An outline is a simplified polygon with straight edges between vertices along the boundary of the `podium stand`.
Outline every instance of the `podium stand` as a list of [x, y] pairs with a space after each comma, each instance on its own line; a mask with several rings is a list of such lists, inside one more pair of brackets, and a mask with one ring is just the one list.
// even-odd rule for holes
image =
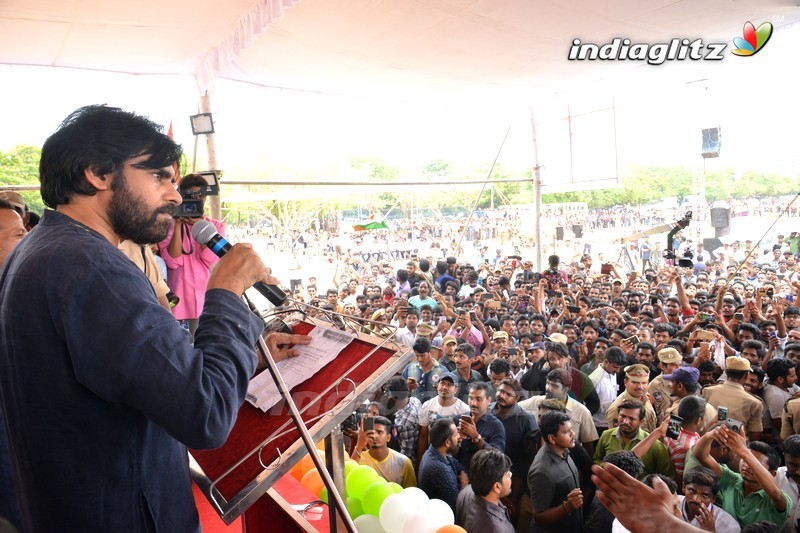
[[[281, 311], [296, 334], [306, 334], [316, 326], [345, 329], [358, 335], [336, 358], [291, 391], [291, 404], [284, 398], [266, 413], [246, 402], [241, 408], [234, 426], [225, 444], [215, 450], [190, 450], [190, 467], [193, 479], [225, 523], [229, 524], [254, 504], [307, 453], [316, 454], [316, 449], [309, 450], [293, 413], [298, 414], [312, 441], [316, 442], [327, 436], [328, 468], [344, 502], [343, 457], [338, 426], [367, 398], [371, 398], [387, 380], [402, 370], [412, 357], [410, 349], [383, 337], [357, 331], [366, 324], [375, 324], [393, 333], [395, 328], [354, 317], [328, 312], [317, 318], [311, 318], [304, 313], [302, 303], [292, 312]], [[334, 512], [336, 496], [329, 485], [331, 516]], [[285, 508], [276, 493], [271, 492], [273, 503]], [[308, 524], [298, 520], [298, 530], [307, 529]], [[251, 533], [256, 530], [246, 524], [246, 530]], [[255, 507], [252, 514], [257, 517], [259, 512]], [[274, 531], [275, 522], [268, 526]], [[262, 350], [267, 346], [261, 341]]]

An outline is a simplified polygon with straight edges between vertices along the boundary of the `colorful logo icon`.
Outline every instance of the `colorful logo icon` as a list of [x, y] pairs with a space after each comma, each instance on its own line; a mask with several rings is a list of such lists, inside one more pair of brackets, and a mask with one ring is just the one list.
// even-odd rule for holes
[[759, 52], [769, 40], [773, 31], [773, 25], [769, 22], [764, 22], [756, 29], [752, 23], [749, 21], [744, 24], [743, 33], [743, 38], [737, 36], [732, 40], [735, 47], [732, 51], [733, 54], [740, 56], [752, 56]]

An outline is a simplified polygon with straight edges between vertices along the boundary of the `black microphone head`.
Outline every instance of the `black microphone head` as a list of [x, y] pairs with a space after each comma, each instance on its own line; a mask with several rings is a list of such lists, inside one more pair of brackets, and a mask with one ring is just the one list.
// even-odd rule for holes
[[192, 235], [195, 241], [205, 246], [214, 236], [218, 234], [216, 227], [209, 221], [205, 220], [201, 220], [192, 225]]

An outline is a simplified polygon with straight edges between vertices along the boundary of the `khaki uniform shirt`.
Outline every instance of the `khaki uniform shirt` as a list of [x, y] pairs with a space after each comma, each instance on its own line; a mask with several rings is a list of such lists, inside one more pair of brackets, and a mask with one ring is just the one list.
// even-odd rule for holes
[[663, 379], [663, 375], [659, 375], [651, 381], [648, 387], [648, 393], [652, 399], [654, 409], [657, 415], [657, 422], [660, 424], [668, 416], [666, 412], [672, 405], [671, 388], [671, 384]]
[[[648, 395], [644, 403], [645, 407], [645, 418], [641, 421], [640, 428], [648, 433], [652, 432], [658, 427], [657, 420], [657, 416], [652, 404], [652, 400]], [[614, 428], [618, 426], [618, 406], [627, 400], [631, 400], [636, 399], [626, 391], [623, 392], [609, 407], [606, 413], [607, 420], [609, 429]]]
[[795, 398], [786, 402], [782, 416], [781, 437], [784, 440], [794, 434], [800, 434], [800, 398]]
[[[706, 404], [703, 424], [699, 429], [699, 433], [702, 434], [715, 425], [717, 421], [717, 409], [709, 403], [707, 401]], [[674, 401], [671, 407], [666, 411], [666, 417], [674, 415], [678, 416], [678, 408], [680, 400], [674, 397]]]
[[728, 408], [728, 418], [742, 421], [749, 432], [763, 432], [762, 414], [763, 412], [762, 401], [745, 391], [741, 384], [729, 381], [722, 384], [705, 387], [702, 392], [702, 396], [716, 408], [723, 406]]

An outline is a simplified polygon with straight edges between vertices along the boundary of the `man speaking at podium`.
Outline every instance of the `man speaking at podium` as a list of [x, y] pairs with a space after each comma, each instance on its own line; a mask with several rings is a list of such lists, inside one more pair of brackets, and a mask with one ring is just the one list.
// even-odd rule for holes
[[201, 530], [191, 490], [186, 447], [211, 449], [225, 443], [257, 364], [254, 346], [264, 325], [239, 298], [254, 282], [276, 283], [250, 245], [235, 245], [212, 271], [194, 345], [167, 309], [160, 305], [146, 276], [116, 247], [123, 238], [142, 244], [162, 241], [171, 226], [173, 208], [182, 201], [176, 191], [174, 166], [183, 150], [148, 119], [113, 107], [89, 106], [73, 112], [43, 146], [40, 167], [41, 195], [48, 208], [37, 228], [10, 254], [0, 277], [0, 399], [7, 424], [11, 461], [26, 531], [146, 531], [183, 532]]

